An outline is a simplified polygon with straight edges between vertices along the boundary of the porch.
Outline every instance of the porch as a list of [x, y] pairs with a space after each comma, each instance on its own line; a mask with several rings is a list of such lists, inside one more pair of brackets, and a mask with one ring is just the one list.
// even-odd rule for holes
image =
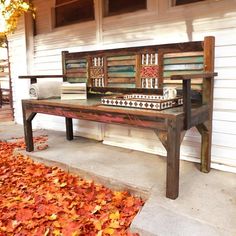
[[[197, 170], [199, 165], [181, 160], [180, 181], [180, 194], [179, 198], [173, 201], [165, 197], [165, 158], [158, 156], [128, 149], [119, 148], [105, 145], [99, 142], [79, 137], [75, 137], [74, 141], [66, 141], [65, 133], [56, 131], [46, 130], [37, 130], [34, 135], [48, 135], [48, 142], [49, 148], [45, 150], [40, 150], [30, 153], [31, 158], [49, 165], [56, 165], [70, 172], [76, 173], [83, 177], [92, 179], [114, 189], [127, 189], [133, 193], [142, 197], [147, 200], [141, 211], [136, 217], [131, 225], [131, 229], [141, 235], [210, 235], [236, 235], [236, 208], [235, 204], [236, 188], [236, 174], [224, 172], [212, 169], [209, 174], [205, 174]], [[0, 126], [0, 135], [2, 140], [11, 140], [13, 136], [14, 138], [23, 136], [23, 126], [12, 123], [2, 123]]]

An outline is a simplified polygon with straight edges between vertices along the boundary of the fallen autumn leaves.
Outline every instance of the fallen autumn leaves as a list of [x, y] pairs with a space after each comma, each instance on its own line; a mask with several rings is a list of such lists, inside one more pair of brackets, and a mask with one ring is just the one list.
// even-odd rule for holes
[[[127, 232], [132, 220], [143, 204], [142, 200], [129, 195], [127, 192], [114, 192], [107, 188], [92, 181], [87, 181], [82, 179], [77, 176], [71, 175], [56, 167], [48, 167], [42, 164], [35, 163], [29, 158], [25, 156], [13, 154], [15, 148], [24, 148], [26, 144], [21, 140], [12, 143], [0, 142], [0, 236], [11, 235], [26, 236], [30, 235], [47, 236], [51, 235], [58, 236], [73, 236], [84, 235], [88, 236], [119, 235], [138, 235]], [[35, 140], [39, 143], [45, 142], [45, 136]]]

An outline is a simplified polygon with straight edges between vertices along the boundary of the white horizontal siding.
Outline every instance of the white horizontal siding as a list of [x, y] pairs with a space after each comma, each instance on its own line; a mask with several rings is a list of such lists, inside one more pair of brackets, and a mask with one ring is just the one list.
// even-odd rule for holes
[[[174, 7], [170, 7], [169, 1], [163, 0], [148, 0], [148, 10], [138, 12], [103, 18], [99, 30], [98, 27], [98, 22], [94, 21], [62, 27], [55, 29], [52, 28], [51, 11], [54, 1], [35, 0], [34, 3], [37, 9], [37, 16], [36, 21], [38, 34], [34, 39], [34, 73], [47, 74], [61, 74], [61, 50], [77, 51], [92, 50], [98, 48], [105, 48], [124, 47], [151, 44], [161, 44], [193, 40], [202, 40], [204, 36], [211, 35], [216, 36], [215, 61], [215, 70], [219, 73], [215, 80], [214, 103], [213, 120], [213, 134], [212, 157], [213, 162], [236, 167], [236, 149], [235, 145], [236, 133], [236, 26], [236, 5], [234, 0], [205, 1], [194, 4], [189, 4], [185, 6]], [[153, 131], [112, 125], [104, 125], [104, 143], [165, 155], [165, 150], [156, 136]], [[188, 160], [199, 161], [200, 149], [200, 136], [194, 128], [187, 132], [181, 147], [181, 157]], [[101, 139], [103, 134], [101, 125], [96, 123], [84, 122], [79, 122], [77, 127], [80, 133], [85, 136]], [[39, 127], [60, 129], [64, 129], [64, 119], [52, 117], [41, 116], [35, 119], [35, 125]], [[21, 50], [17, 50], [17, 55], [15, 60], [19, 61]], [[101, 32], [99, 43], [97, 40], [97, 31]], [[18, 39], [15, 45], [19, 49], [21, 43]], [[17, 110], [21, 109], [18, 105]], [[25, 29], [21, 26], [21, 30]]]
[[18, 75], [26, 74], [27, 70], [26, 59], [26, 48], [25, 44], [26, 40], [25, 36], [24, 19], [22, 16], [19, 21], [19, 25], [17, 29], [12, 35], [8, 36], [9, 46], [9, 52], [11, 68], [12, 87], [13, 97], [13, 101], [14, 115], [16, 122], [21, 123], [22, 123], [22, 118], [21, 99], [28, 97], [28, 95], [29, 81], [23, 80], [22, 81], [18, 79]]

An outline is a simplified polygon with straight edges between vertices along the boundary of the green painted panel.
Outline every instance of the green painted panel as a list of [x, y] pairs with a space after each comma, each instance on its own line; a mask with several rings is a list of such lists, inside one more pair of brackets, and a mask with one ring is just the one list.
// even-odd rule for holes
[[87, 66], [87, 60], [82, 58], [80, 59], [66, 60], [66, 64], [64, 65], [66, 65], [66, 69], [82, 68], [86, 68]]
[[87, 83], [87, 78], [67, 78], [67, 81], [71, 83]]
[[119, 87], [124, 88], [134, 88], [137, 86], [134, 84], [108, 84], [108, 87], [118, 87], [121, 88]]
[[66, 64], [66, 69], [79, 68], [83, 68], [87, 67], [87, 63], [76, 63], [74, 64]]
[[198, 71], [192, 71], [194, 70], [188, 71], [183, 71], [185, 70], [181, 71], [164, 71], [163, 76], [164, 77], [170, 77], [171, 75], [175, 75], [190, 74], [198, 74], [202, 72], [203, 71], [196, 70]]
[[121, 78], [124, 77], [122, 78], [131, 77], [135, 77], [136, 75], [136, 73], [134, 72], [110, 72], [109, 74], [108, 72], [108, 77], [113, 77], [113, 78], [117, 77]]
[[108, 67], [108, 72], [135, 72], [135, 67], [133, 66], [111, 66], [113, 67]]
[[182, 64], [197, 63], [203, 63], [204, 61], [203, 57], [201, 56], [197, 56], [193, 57], [184, 57], [168, 58], [164, 58], [164, 65], [171, 64]]

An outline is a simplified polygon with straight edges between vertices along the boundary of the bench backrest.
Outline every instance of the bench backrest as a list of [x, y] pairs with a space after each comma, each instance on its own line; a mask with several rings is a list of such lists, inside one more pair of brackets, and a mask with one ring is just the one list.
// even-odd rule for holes
[[[63, 81], [76, 82], [87, 82], [89, 87], [103, 90], [107, 87], [112, 88], [131, 88], [154, 89], [161, 88], [164, 86], [172, 86], [180, 88], [182, 81], [170, 81], [170, 75], [189, 74], [198, 74], [202, 72], [214, 72], [214, 37], [204, 37], [204, 41], [189, 42], [173, 44], [157, 45], [116, 49], [81, 52], [74, 52], [62, 51], [62, 57], [63, 73], [65, 76]], [[197, 78], [192, 81], [192, 89], [196, 90], [201, 92], [203, 82], [201, 78]]]

